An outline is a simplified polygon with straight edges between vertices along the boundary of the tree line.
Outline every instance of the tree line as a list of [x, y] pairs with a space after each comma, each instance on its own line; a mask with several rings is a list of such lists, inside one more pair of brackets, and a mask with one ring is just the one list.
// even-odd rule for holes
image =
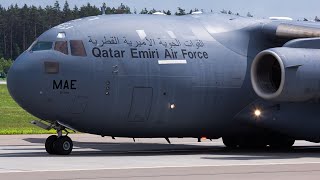
[[[22, 7], [18, 7], [18, 5], [12, 5], [6, 9], [0, 5], [0, 58], [2, 57], [6, 59], [14, 59], [31, 45], [34, 40], [40, 35], [47, 30], [59, 24], [66, 22], [70, 20], [89, 16], [93, 16], [101, 14], [100, 8], [93, 5], [89, 3], [80, 7], [75, 6], [71, 9], [67, 1], [64, 4], [62, 8], [57, 0], [53, 6], [40, 7], [32, 6], [27, 6], [26, 4]], [[118, 8], [114, 8], [106, 7], [105, 2], [104, 5], [106, 14], [131, 13], [130, 8], [122, 4]]]
[[53, 5], [49, 5], [44, 7], [29, 6], [25, 4], [22, 8], [16, 4], [6, 8], [0, 5], [0, 58], [10, 59], [14, 59], [27, 49], [37, 37], [47, 30], [57, 25], [71, 20], [89, 16], [93, 16], [102, 14], [102, 12], [106, 14], [152, 14], [156, 12], [161, 12], [167, 15], [183, 15], [190, 14], [200, 10], [194, 9], [186, 13], [186, 10], [179, 7], [176, 12], [172, 12], [169, 10], [158, 10], [154, 9], [148, 10], [146, 7], [139, 12], [135, 9], [133, 11], [127, 6], [121, 3], [120, 7], [108, 7], [106, 3], [102, 3], [102, 7], [98, 7], [89, 3], [80, 7], [76, 6], [70, 8], [68, 1], [67, 1], [61, 6], [57, 0]]
[[0, 58], [0, 79], [3, 78], [5, 78], [7, 73], [8, 73], [9, 70], [13, 62], [12, 60], [7, 60], [3, 58]]
[[[76, 6], [70, 8], [68, 1], [67, 1], [61, 6], [57, 0], [53, 5], [49, 5], [45, 7], [38, 7], [25, 5], [21, 7], [17, 5], [12, 5], [6, 8], [0, 5], [0, 58], [10, 59], [14, 59], [27, 49], [37, 37], [47, 30], [57, 25], [68, 21], [74, 19], [82, 18], [83, 17], [99, 15], [103, 13], [108, 14], [152, 14], [156, 12], [161, 12], [167, 15], [187, 15], [200, 10], [198, 9], [194, 9], [187, 11], [179, 6], [176, 12], [172, 12], [169, 10], [161, 10], [153, 9], [149, 10], [145, 8], [138, 12], [136, 9], [132, 10], [127, 6], [121, 3], [120, 7], [110, 7], [104, 2], [101, 7], [98, 7], [89, 3], [80, 7]], [[238, 13], [234, 13], [227, 10], [222, 10], [221, 13], [228, 14], [241, 15]], [[249, 11], [247, 15], [249, 17], [254, 17]], [[320, 21], [317, 16], [314, 21]]]

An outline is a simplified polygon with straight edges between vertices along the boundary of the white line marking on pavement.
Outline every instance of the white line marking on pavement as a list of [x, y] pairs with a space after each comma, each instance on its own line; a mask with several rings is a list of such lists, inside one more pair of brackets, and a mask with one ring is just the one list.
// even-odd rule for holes
[[208, 165], [188, 166], [157, 166], [149, 167], [151, 166], [145, 167], [133, 167], [113, 168], [103, 168], [83, 169], [71, 169], [51, 170], [9, 170], [0, 172], [0, 174], [11, 173], [27, 173], [46, 172], [62, 172], [81, 171], [92, 171], [111, 170], [125, 170], [144, 169], [155, 169], [174, 168], [188, 168], [207, 167], [226, 167], [245, 166], [262, 166], [281, 165], [303, 165], [320, 164], [320, 162], [299, 162], [295, 163], [262, 163], [242, 164], [237, 164], [217, 165]]

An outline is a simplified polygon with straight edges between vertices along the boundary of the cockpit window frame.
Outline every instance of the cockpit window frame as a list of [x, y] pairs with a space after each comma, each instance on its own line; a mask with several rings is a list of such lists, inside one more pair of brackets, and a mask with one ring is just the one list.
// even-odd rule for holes
[[[35, 40], [35, 44], [34, 42], [30, 48], [31, 53], [32, 52], [43, 51], [53, 50], [53, 48], [54, 42], [52, 41], [41, 41], [37, 40], [36, 42]], [[51, 43], [51, 47], [50, 48], [40, 49], [34, 50], [35, 46], [40, 43]]]
[[[69, 49], [69, 42], [66, 40], [58, 40], [54, 42], [54, 49], [52, 50], [59, 52], [63, 54], [67, 55], [71, 54], [69, 52], [70, 47]], [[62, 50], [57, 48], [57, 43], [66, 43], [64, 48], [62, 52]]]
[[31, 51], [32, 53], [32, 49], [34, 46], [38, 41], [39, 40], [35, 40], [29, 47], [27, 50], [27, 51]]
[[[87, 57], [87, 51], [86, 53], [85, 43], [84, 45], [83, 40], [79, 40], [73, 39], [74, 40], [69, 40], [70, 50], [70, 52], [71, 56], [82, 57]], [[73, 45], [74, 42], [78, 42], [78, 47], [76, 48], [79, 48], [75, 50], [77, 50], [75, 53], [74, 49], [75, 47]], [[81, 52], [78, 51], [80, 50]]]

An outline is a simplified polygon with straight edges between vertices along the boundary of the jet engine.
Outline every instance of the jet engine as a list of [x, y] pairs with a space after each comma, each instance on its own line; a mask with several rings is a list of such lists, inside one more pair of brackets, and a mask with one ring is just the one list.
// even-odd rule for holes
[[320, 97], [320, 50], [318, 49], [292, 48], [282, 47], [280, 48], [275, 48], [266, 50], [258, 54], [252, 63], [251, 72], [251, 79], [253, 87], [257, 95], [266, 100], [281, 102], [295, 102], [318, 101]]

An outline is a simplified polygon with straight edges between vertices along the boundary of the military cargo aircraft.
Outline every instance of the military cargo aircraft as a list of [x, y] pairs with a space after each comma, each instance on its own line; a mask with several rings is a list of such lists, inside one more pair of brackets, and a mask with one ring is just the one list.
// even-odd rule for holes
[[57, 135], [50, 136], [45, 143], [46, 150], [49, 154], [66, 155], [71, 153], [73, 146], [72, 140], [64, 132], [69, 129], [102, 136], [144, 138], [161, 138], [184, 137], [217, 139], [222, 137], [225, 145], [230, 148], [253, 147], [288, 148], [294, 145], [295, 140], [304, 140], [320, 143], [320, 49], [320, 25], [313, 23], [282, 20], [258, 19], [219, 14], [198, 14], [184, 16], [142, 15], [103, 15], [74, 20], [57, 26], [44, 33], [32, 44], [30, 48], [17, 58], [9, 72], [7, 81], [10, 94], [21, 107], [43, 121], [33, 121], [34, 124], [43, 128], [57, 130]]

